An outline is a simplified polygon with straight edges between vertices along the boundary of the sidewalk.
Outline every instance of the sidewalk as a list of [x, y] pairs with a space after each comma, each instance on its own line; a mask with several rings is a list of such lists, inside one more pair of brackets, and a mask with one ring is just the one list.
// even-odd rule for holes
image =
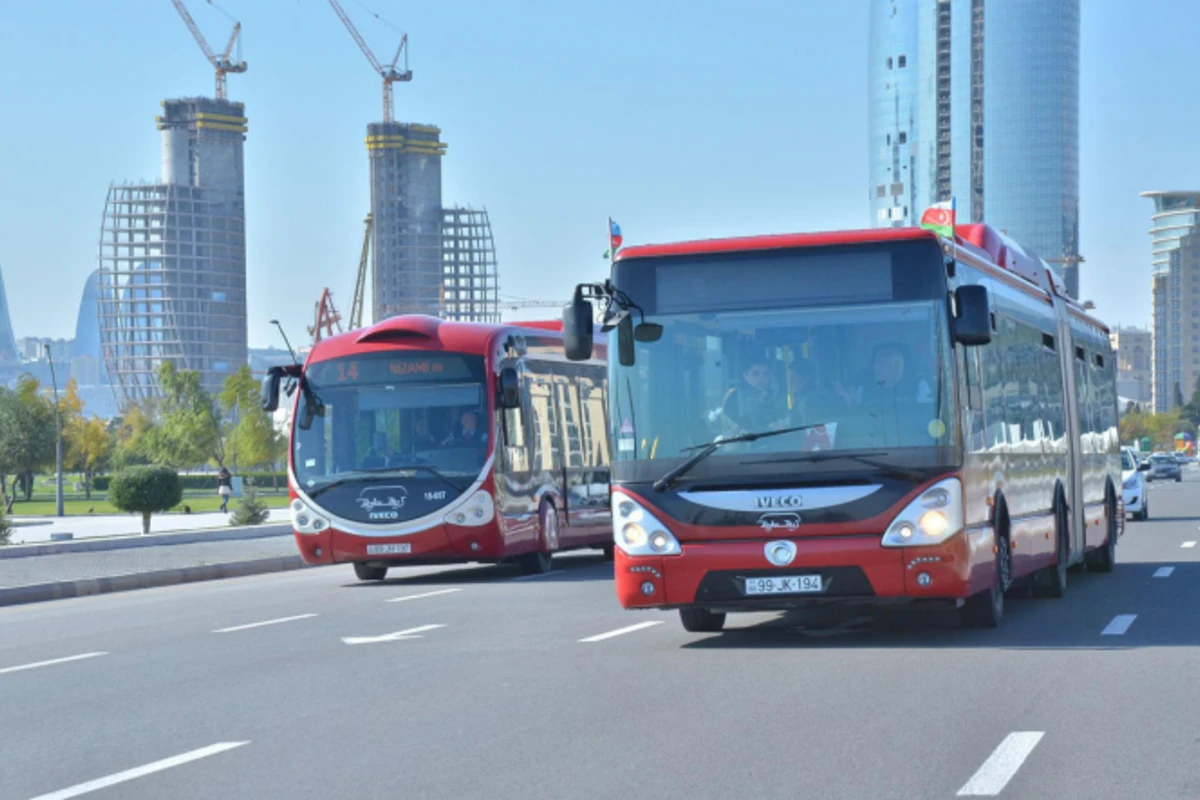
[[[10, 517], [14, 525], [12, 536], [12, 544], [29, 544], [53, 541], [52, 535], [70, 533], [73, 540], [101, 537], [128, 536], [140, 536], [142, 521], [139, 514], [117, 515], [50, 517]], [[151, 520], [151, 534], [190, 531], [229, 529], [229, 515], [218, 511], [192, 514], [173, 513], [154, 515]], [[267, 525], [286, 522], [289, 518], [288, 508], [271, 510]]]
[[[290, 526], [271, 526], [262, 530], [260, 538], [217, 541], [193, 541], [111, 549], [95, 549], [102, 541], [22, 548], [0, 548], [5, 557], [0, 558], [0, 606], [208, 580], [298, 569], [304, 566], [290, 532]], [[81, 546], [93, 546], [81, 553], [76, 549]], [[52, 548], [66, 552], [42, 553]]]

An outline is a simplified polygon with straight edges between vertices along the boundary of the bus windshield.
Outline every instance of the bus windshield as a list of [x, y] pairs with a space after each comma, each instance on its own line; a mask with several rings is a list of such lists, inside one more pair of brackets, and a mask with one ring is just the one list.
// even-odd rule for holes
[[[293, 466], [299, 488], [311, 497], [320, 493], [320, 503], [345, 518], [372, 521], [371, 508], [357, 509], [355, 477], [374, 481], [392, 474], [414, 478], [426, 493], [442, 502], [459, 495], [480, 475], [489, 451], [491, 430], [484, 391], [484, 357], [408, 350], [345, 357], [309, 365], [305, 375], [314, 405], [313, 423], [307, 429], [296, 423], [293, 438]], [[417, 511], [428, 511], [423, 502], [409, 502], [391, 520], [412, 518]], [[309, 400], [302, 394], [296, 418], [303, 419]], [[347, 491], [324, 491], [344, 487], [349, 480]]]

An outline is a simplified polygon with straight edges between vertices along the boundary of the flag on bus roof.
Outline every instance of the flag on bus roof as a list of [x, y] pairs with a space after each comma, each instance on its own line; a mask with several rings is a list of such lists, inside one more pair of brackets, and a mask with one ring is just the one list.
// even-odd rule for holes
[[615, 257], [617, 251], [622, 245], [623, 239], [620, 227], [610, 216], [609, 221], [610, 254]]
[[956, 220], [956, 206], [953, 196], [949, 201], [945, 201], [934, 204], [924, 211], [919, 224], [921, 228], [930, 230], [943, 237], [954, 238], [954, 231]]

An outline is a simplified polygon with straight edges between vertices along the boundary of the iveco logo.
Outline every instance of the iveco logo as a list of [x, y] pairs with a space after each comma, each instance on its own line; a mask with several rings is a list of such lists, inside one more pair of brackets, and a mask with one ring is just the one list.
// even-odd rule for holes
[[771, 564], [782, 567], [786, 566], [792, 562], [796, 554], [796, 546], [792, 541], [780, 540], [767, 543], [764, 548], [764, 552], [767, 559]]
[[800, 495], [765, 495], [757, 497], [757, 507], [760, 509], [784, 509], [801, 508], [803, 505], [803, 497]]

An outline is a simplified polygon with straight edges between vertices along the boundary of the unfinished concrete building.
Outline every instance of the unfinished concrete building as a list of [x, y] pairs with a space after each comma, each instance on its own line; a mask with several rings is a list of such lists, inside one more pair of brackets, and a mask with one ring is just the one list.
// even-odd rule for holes
[[216, 393], [228, 376], [247, 361], [246, 269], [243, 143], [248, 129], [243, 104], [206, 98], [167, 100], [157, 125], [162, 133], [162, 183], [152, 184], [122, 184], [109, 187], [100, 237], [98, 312], [102, 353], [118, 403], [138, 402], [156, 393], [155, 371], [163, 361], [173, 361], [178, 368], [199, 371], [205, 388]]
[[497, 269], [493, 236], [487, 211], [456, 207], [443, 209], [442, 228], [443, 289], [439, 316], [455, 321], [500, 322]]
[[447, 145], [439, 140], [440, 129], [427, 125], [384, 122], [369, 124], [366, 142], [370, 162], [371, 188], [373, 283], [373, 319], [377, 321], [394, 315], [419, 313], [436, 315], [440, 312], [442, 284], [442, 224], [441, 161]]

